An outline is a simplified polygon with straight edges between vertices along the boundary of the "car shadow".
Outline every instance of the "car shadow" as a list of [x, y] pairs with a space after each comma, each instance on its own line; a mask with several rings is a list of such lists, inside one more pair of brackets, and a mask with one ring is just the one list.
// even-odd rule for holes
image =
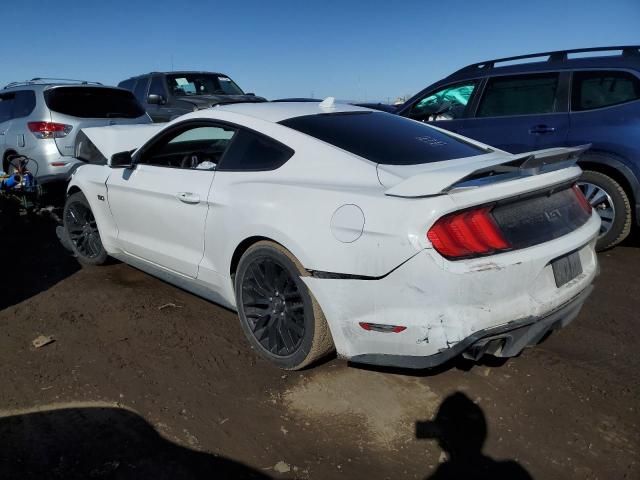
[[15, 415], [0, 418], [0, 478], [33, 479], [85, 479], [89, 478], [174, 480], [181, 479], [266, 479], [271, 477], [238, 462], [218, 455], [200, 452], [180, 446], [162, 437], [147, 421], [137, 414], [124, 408], [100, 407], [55, 409]]
[[13, 198], [0, 195], [0, 266], [0, 310], [23, 301], [45, 290], [79, 270], [80, 266], [71, 253], [62, 246], [56, 234], [57, 216], [46, 210], [39, 213], [25, 212]]
[[482, 453], [483, 446], [487, 436], [487, 422], [482, 408], [461, 392], [455, 392], [446, 398], [441, 404], [433, 420], [415, 422], [416, 439], [435, 439], [447, 458], [434, 473], [426, 477], [425, 480], [447, 480], [452, 479], [485, 480], [532, 480], [531, 476], [520, 464], [513, 460], [507, 460], [497, 461]]

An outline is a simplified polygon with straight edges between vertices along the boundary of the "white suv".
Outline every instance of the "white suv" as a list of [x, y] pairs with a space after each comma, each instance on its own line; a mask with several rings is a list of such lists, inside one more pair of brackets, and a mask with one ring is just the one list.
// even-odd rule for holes
[[114, 87], [109, 87], [96, 83], [79, 81], [36, 78], [30, 81], [12, 83], [0, 90], [0, 152], [2, 162], [0, 169], [8, 173], [13, 168], [9, 161], [11, 155], [18, 154], [32, 158], [36, 165], [30, 164], [29, 168], [41, 184], [57, 180], [67, 180], [70, 172], [80, 161], [74, 158], [76, 134], [85, 127], [121, 124], [150, 123], [150, 118], [130, 91]]

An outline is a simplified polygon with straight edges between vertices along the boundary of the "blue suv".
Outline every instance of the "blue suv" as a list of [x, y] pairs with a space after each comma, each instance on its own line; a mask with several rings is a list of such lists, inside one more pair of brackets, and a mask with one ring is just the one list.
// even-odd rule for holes
[[[627, 237], [633, 224], [637, 225], [640, 215], [640, 46], [625, 46], [548, 52], [486, 61], [467, 66], [425, 89], [394, 110], [397, 114], [435, 125], [510, 152], [515, 153], [560, 146], [571, 146], [591, 143], [592, 147], [578, 162], [584, 171], [580, 185], [591, 204], [603, 220], [597, 249], [609, 248]], [[367, 106], [388, 110], [381, 105]]]

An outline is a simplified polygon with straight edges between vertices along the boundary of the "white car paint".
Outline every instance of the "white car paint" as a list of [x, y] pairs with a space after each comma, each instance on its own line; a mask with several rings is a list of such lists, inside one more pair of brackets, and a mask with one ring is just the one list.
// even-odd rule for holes
[[[472, 188], [446, 189], [477, 169], [508, 162], [517, 157], [465, 138], [470, 143], [487, 149], [486, 155], [415, 166], [379, 165], [275, 122], [294, 117], [329, 112], [367, 111], [358, 107], [334, 104], [327, 108], [315, 103], [232, 104], [187, 114], [160, 128], [169, 128], [176, 123], [203, 120], [227, 122], [257, 131], [292, 148], [296, 153], [277, 170], [254, 172], [205, 171], [138, 165], [133, 169], [121, 169], [103, 165], [84, 165], [76, 171], [68, 191], [82, 191], [91, 205], [105, 249], [111, 255], [230, 308], [236, 308], [231, 269], [235, 251], [249, 238], [268, 238], [286, 247], [307, 270], [347, 275], [340, 278], [303, 277], [327, 318], [338, 354], [349, 359], [361, 355], [399, 355], [424, 358], [450, 348], [474, 333], [521, 319], [546, 316], [586, 290], [598, 272], [594, 248], [600, 218], [594, 213], [586, 223], [569, 234], [532, 247], [475, 259], [450, 261], [435, 251], [425, 234], [437, 219], [448, 213], [576, 180], [582, 171], [574, 165], [543, 173]], [[125, 134], [126, 126], [86, 129], [87, 135], [110, 154], [142, 146], [157, 130]], [[557, 289], [549, 261], [574, 250], [579, 250], [584, 273]], [[405, 332], [394, 334], [363, 330], [358, 322], [407, 326]]]

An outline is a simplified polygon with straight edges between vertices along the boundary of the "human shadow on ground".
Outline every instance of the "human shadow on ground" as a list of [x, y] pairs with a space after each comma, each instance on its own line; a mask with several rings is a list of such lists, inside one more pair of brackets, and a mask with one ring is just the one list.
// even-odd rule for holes
[[433, 420], [416, 422], [416, 439], [436, 439], [440, 447], [447, 456], [447, 460], [439, 465], [438, 469], [425, 480], [444, 480], [454, 479], [477, 480], [532, 480], [531, 476], [520, 464], [513, 460], [497, 461], [482, 453], [483, 446], [487, 436], [487, 422], [482, 409], [461, 392], [456, 392], [445, 399], [441, 404]]
[[233, 460], [213, 454], [204, 453], [180, 446], [162, 437], [145, 419], [133, 412], [122, 408], [100, 407], [69, 408], [14, 415], [0, 418], [0, 478], [7, 479], [116, 479], [120, 480], [135, 479], [173, 480], [190, 479], [266, 479], [271, 477]]

